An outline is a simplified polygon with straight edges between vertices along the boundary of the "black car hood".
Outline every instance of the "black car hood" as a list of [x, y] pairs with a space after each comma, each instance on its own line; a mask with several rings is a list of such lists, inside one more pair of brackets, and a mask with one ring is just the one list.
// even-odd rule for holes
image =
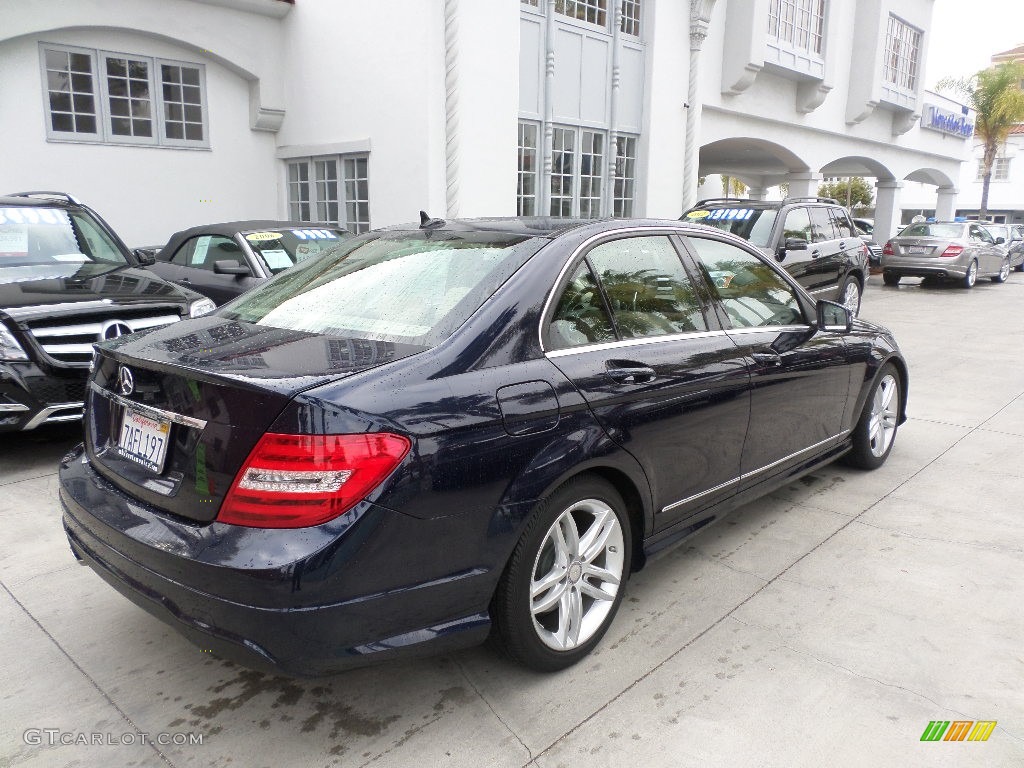
[[144, 367], [181, 375], [187, 370], [189, 377], [212, 382], [232, 382], [243, 387], [272, 390], [281, 393], [292, 393], [424, 351], [427, 347], [366, 339], [334, 337], [243, 322], [210, 315], [99, 344], [106, 353], [125, 363], [141, 363]]
[[135, 267], [91, 263], [54, 264], [19, 267], [0, 267], [0, 310], [15, 310], [28, 307], [43, 307], [54, 304], [69, 305], [102, 302], [121, 306], [163, 304], [186, 306], [197, 296], [149, 272]]

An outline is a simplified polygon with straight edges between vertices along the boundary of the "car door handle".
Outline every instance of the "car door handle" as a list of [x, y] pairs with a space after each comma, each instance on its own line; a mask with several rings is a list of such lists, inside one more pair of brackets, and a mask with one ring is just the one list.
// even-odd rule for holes
[[180, 284], [191, 284], [191, 280], [188, 278], [182, 278], [177, 281]]
[[767, 367], [778, 367], [782, 365], [782, 357], [778, 353], [772, 352], [755, 352], [751, 354], [755, 361], [762, 366]]
[[615, 382], [621, 384], [627, 384], [646, 383], [652, 381], [656, 378], [656, 373], [653, 368], [636, 363], [616, 364], [611, 363], [607, 364], [605, 373]]

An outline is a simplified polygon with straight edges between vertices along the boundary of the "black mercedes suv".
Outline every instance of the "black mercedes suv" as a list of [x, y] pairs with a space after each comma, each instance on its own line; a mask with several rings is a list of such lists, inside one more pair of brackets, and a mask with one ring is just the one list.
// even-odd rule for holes
[[725, 198], [701, 200], [681, 218], [685, 221], [707, 225], [739, 235], [776, 259], [813, 297], [841, 302], [856, 316], [859, 312], [864, 285], [869, 273], [870, 252], [854, 226], [846, 209], [835, 199], [814, 197], [790, 197], [783, 200], [765, 201]]
[[215, 307], [209, 299], [164, 280], [141, 268], [147, 262], [130, 251], [100, 216], [68, 194], [48, 192], [26, 192], [0, 196], [0, 432], [30, 430], [44, 424], [79, 419], [82, 414], [87, 375], [93, 355], [93, 343], [208, 313]]

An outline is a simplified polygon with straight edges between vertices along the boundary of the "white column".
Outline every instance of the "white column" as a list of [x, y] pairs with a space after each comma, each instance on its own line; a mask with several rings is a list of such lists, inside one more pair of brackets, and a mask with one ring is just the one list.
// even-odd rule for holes
[[897, 181], [878, 181], [876, 185], [876, 207], [874, 219], [874, 238], [877, 243], [883, 244], [895, 235], [900, 226], [899, 191], [902, 187], [902, 183]]
[[954, 217], [957, 198], [959, 190], [955, 187], [939, 187], [937, 190], [937, 197], [935, 215], [936, 221], [952, 221]]
[[458, 0], [445, 0], [444, 9], [445, 78], [446, 192], [446, 217], [451, 218], [457, 217], [459, 209], [459, 150], [458, 97], [459, 93], [458, 66]]
[[818, 194], [818, 189], [824, 177], [821, 174], [810, 172], [804, 173], [792, 173], [786, 176], [786, 183], [788, 183], [788, 197], [816, 197]]
[[690, 0], [690, 49], [686, 123], [686, 134], [684, 147], [683, 192], [683, 209], [686, 210], [696, 202], [696, 191], [698, 184], [698, 153], [697, 149], [698, 119], [701, 108], [699, 101], [699, 70], [700, 52], [707, 35], [710, 19], [716, 0]]
[[762, 201], [766, 199], [767, 195], [767, 189], [762, 187], [748, 187], [747, 194], [748, 199]]

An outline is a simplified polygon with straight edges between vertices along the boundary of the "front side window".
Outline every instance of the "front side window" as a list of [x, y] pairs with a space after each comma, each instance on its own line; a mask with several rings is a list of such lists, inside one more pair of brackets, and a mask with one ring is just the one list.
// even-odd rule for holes
[[825, 0], [771, 0], [769, 7], [768, 36], [799, 50], [821, 55], [824, 30], [825, 8]]
[[888, 21], [883, 77], [885, 81], [907, 91], [915, 91], [917, 86], [922, 32], [891, 14]]
[[645, 236], [619, 239], [596, 246], [588, 255], [607, 297], [616, 329], [622, 339], [639, 338], [707, 330], [708, 326], [703, 307], [672, 243], [667, 236]]
[[246, 294], [223, 313], [225, 317], [255, 324], [326, 335], [433, 346], [451, 334], [509, 277], [547, 241], [542, 239], [502, 233], [455, 233], [435, 232], [377, 232], [351, 239], [323, 257], [302, 262], [275, 279]]
[[40, 47], [46, 96], [48, 139], [78, 141], [87, 140], [118, 144], [139, 144], [186, 147], [209, 147], [204, 72], [203, 65], [171, 61], [145, 56], [45, 44]]
[[234, 261], [245, 266], [245, 259], [240, 247], [233, 239], [223, 236], [207, 235], [192, 238], [182, 245], [171, 258], [171, 262], [180, 266], [184, 266], [213, 272], [216, 261]]
[[806, 208], [800, 207], [789, 210], [785, 215], [783, 235], [786, 240], [791, 238], [800, 239], [810, 243], [813, 239], [809, 214]]
[[329, 156], [325, 157], [295, 159], [287, 162], [287, 183], [289, 216], [293, 221], [314, 222], [336, 224], [354, 233], [361, 233], [370, 230], [368, 180], [368, 158], [364, 156]]
[[770, 266], [752, 254], [731, 244], [692, 236], [689, 241], [708, 280], [712, 284], [733, 328], [768, 327], [806, 324], [796, 293]]
[[122, 265], [127, 263], [120, 249], [101, 226], [85, 213], [53, 208], [24, 206], [18, 207], [0, 208], [0, 268], [19, 266], [93, 262]]
[[811, 221], [811, 231], [812, 237], [811, 242], [823, 242], [838, 239], [838, 236], [833, 227], [833, 221], [829, 209], [822, 207], [812, 207], [808, 209]]

